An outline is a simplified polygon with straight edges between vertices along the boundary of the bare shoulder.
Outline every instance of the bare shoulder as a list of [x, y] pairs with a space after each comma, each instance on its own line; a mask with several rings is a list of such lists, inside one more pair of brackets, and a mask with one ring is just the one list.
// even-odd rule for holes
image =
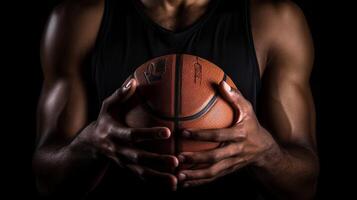
[[275, 25], [274, 28], [287, 26], [291, 26], [295, 24], [306, 20], [305, 19], [303, 12], [297, 4], [290, 0], [251, 0], [252, 17], [253, 17], [257, 20], [270, 26]]
[[66, 28], [66, 30], [76, 30], [81, 31], [98, 25], [97, 23], [101, 18], [103, 14], [104, 10], [104, 0], [66, 0], [53, 9], [53, 10], [49, 17], [46, 29], [58, 28], [58, 31], [61, 32], [62, 28]]
[[299, 6], [290, 0], [251, 0], [251, 17], [254, 42], [257, 48], [263, 58], [263, 62], [268, 62], [272, 57], [279, 58], [284, 55], [285, 59], [291, 62], [305, 62], [305, 66], [310, 67], [312, 62], [313, 52], [312, 38], [311, 37], [308, 25], [303, 12]]
[[297, 4], [291, 0], [251, 0], [251, 4], [255, 6], [255, 8], [262, 8], [270, 11], [271, 12], [281, 13], [282, 12], [301, 12], [301, 10]]
[[54, 15], [59, 17], [74, 16], [90, 14], [90, 13], [98, 11], [103, 8], [104, 4], [104, 0], [66, 0], [62, 2], [56, 7], [55, 7], [52, 13], [52, 17]]
[[[66, 0], [54, 8], [48, 19], [48, 20], [43, 32], [41, 50], [42, 64], [46, 73], [46, 69], [58, 68], [65, 69], [72, 69], [75, 67], [66, 67], [71, 65], [71, 63], [78, 63], [89, 52], [90, 52], [95, 43], [104, 11], [104, 0]], [[67, 63], [59, 62], [61, 60], [66, 60]]]

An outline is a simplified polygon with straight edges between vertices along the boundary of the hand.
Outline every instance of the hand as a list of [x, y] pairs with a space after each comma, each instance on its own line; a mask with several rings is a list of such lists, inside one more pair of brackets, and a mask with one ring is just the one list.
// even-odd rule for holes
[[136, 79], [129, 79], [124, 84], [121, 88], [120, 88], [104, 101], [97, 121], [89, 125], [80, 135], [80, 142], [93, 149], [98, 154], [104, 155], [112, 160], [122, 167], [128, 169], [141, 178], [153, 184], [157, 184], [163, 187], [169, 187], [170, 190], [175, 190], [177, 183], [177, 177], [167, 172], [171, 171], [178, 166], [178, 161], [176, 157], [169, 155], [161, 155], [144, 151], [134, 147], [132, 144], [146, 140], [161, 140], [169, 138], [171, 133], [169, 129], [165, 127], [141, 128], [131, 128], [124, 126], [124, 124], [117, 120], [114, 120], [111, 111], [114, 105], [116, 109], [120, 112], [120, 106], [135, 92], [136, 86]]
[[223, 98], [229, 102], [238, 115], [234, 125], [229, 128], [206, 130], [198, 130], [190, 129], [182, 131], [182, 137], [193, 140], [210, 141], [224, 143], [225, 145], [216, 149], [199, 152], [182, 152], [178, 157], [180, 163], [204, 163], [209, 164], [208, 168], [193, 170], [186, 170], [180, 171], [177, 175], [179, 181], [183, 187], [189, 187], [204, 184], [212, 181], [220, 177], [233, 172], [249, 164], [259, 165], [263, 162], [265, 153], [270, 149], [277, 146], [272, 137], [259, 123], [253, 109], [251, 104], [245, 99], [239, 91], [229, 86], [226, 82], [222, 81], [219, 88]]

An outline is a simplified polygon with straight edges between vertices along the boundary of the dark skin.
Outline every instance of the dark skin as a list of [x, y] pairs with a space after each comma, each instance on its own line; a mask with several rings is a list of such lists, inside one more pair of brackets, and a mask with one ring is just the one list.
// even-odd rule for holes
[[[241, 113], [234, 126], [225, 129], [209, 130], [187, 130], [182, 133], [182, 137], [198, 140], [228, 142], [226, 146], [212, 150], [201, 152], [183, 152], [178, 156], [153, 154], [133, 147], [129, 144], [142, 140], [160, 140], [170, 137], [170, 130], [164, 127], [157, 127], [141, 129], [132, 129], [113, 119], [110, 111], [112, 106], [118, 107], [134, 93], [137, 84], [134, 79], [126, 81], [120, 88], [104, 101], [98, 118], [92, 123], [88, 118], [88, 94], [82, 72], [83, 68], [89, 67], [84, 64], [95, 43], [104, 7], [102, 0], [76, 0], [65, 2], [55, 9], [50, 18], [43, 37], [41, 56], [45, 79], [38, 109], [38, 124], [39, 140], [33, 162], [40, 192], [46, 195], [68, 194], [81, 196], [89, 191], [101, 180], [106, 168], [111, 161], [128, 170], [152, 184], [176, 190], [177, 186], [190, 187], [205, 184], [239, 169], [245, 166], [250, 168], [259, 181], [274, 195], [279, 199], [313, 199], [319, 167], [316, 151], [315, 130], [315, 113], [309, 83], [309, 79], [313, 63], [313, 49], [311, 37], [304, 16], [298, 7], [289, 1], [252, 0], [251, 13], [252, 28], [257, 57], [263, 82], [262, 95], [262, 115], [258, 117], [254, 112], [251, 105], [238, 90], [230, 89], [224, 82], [220, 83], [219, 89], [223, 97], [236, 109]], [[208, 0], [142, 0], [148, 14], [156, 22], [167, 29], [176, 30], [194, 23], [205, 11]], [[209, 168], [197, 170], [185, 170], [175, 174], [171, 174], [162, 169], [156, 169], [152, 164], [156, 166], [164, 165], [173, 169], [183, 162], [192, 163], [210, 163]], [[70, 189], [75, 185], [75, 190]]]

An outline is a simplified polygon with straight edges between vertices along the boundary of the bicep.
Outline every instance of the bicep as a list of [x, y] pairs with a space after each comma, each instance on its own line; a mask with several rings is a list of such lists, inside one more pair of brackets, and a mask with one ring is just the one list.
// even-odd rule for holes
[[38, 127], [39, 145], [45, 144], [59, 144], [70, 141], [85, 125], [87, 121], [87, 104], [88, 98], [84, 75], [83, 71], [85, 67], [84, 63], [94, 45], [101, 18], [100, 15], [101, 8], [97, 9], [87, 8], [89, 9], [80, 8], [76, 5], [62, 5], [54, 10], [47, 23], [42, 40], [41, 49], [41, 61], [44, 77], [44, 81], [38, 107], [38, 112], [37, 117]]
[[269, 59], [270, 61], [263, 76], [262, 115], [265, 124], [279, 141], [284, 144], [296, 144], [315, 149], [315, 112], [312, 95], [309, 84], [309, 80], [313, 64], [314, 53], [312, 41], [308, 27], [302, 12], [295, 6], [288, 5], [281, 13], [280, 17], [276, 24], [275, 28], [272, 35], [276, 35], [271, 43]]
[[272, 83], [275, 81], [272, 81], [265, 89], [263, 97], [262, 113], [263, 123], [265, 127], [269, 129], [275, 138], [282, 144], [296, 144], [311, 148], [315, 148], [316, 143], [315, 140], [315, 111], [312, 97], [310, 89], [308, 85], [304, 85], [286, 82]]
[[84, 125], [86, 121], [87, 109], [86, 105], [87, 101], [84, 87], [81, 81], [77, 79], [59, 79], [51, 83], [44, 83], [38, 107], [37, 117], [38, 127], [39, 145], [45, 144], [60, 144], [65, 143], [72, 139], [76, 134]]

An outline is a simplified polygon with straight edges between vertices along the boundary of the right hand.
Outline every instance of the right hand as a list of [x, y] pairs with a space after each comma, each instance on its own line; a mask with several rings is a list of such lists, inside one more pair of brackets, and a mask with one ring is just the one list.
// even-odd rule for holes
[[146, 140], [161, 140], [168, 139], [171, 134], [170, 130], [166, 127], [140, 128], [129, 128], [119, 121], [114, 119], [109, 109], [114, 105], [119, 108], [135, 91], [137, 84], [136, 79], [130, 78], [124, 83], [122, 87], [117, 90], [103, 102], [97, 121], [90, 124], [80, 135], [81, 141], [85, 144], [89, 144], [97, 153], [102, 154], [114, 161], [120, 166], [128, 169], [145, 181], [150, 182], [151, 185], [158, 185], [161, 187], [168, 187], [169, 190], [176, 190], [177, 184], [177, 178], [169, 172], [178, 166], [178, 160], [176, 157], [169, 155], [163, 155], [149, 152], [136, 148], [131, 144]]

